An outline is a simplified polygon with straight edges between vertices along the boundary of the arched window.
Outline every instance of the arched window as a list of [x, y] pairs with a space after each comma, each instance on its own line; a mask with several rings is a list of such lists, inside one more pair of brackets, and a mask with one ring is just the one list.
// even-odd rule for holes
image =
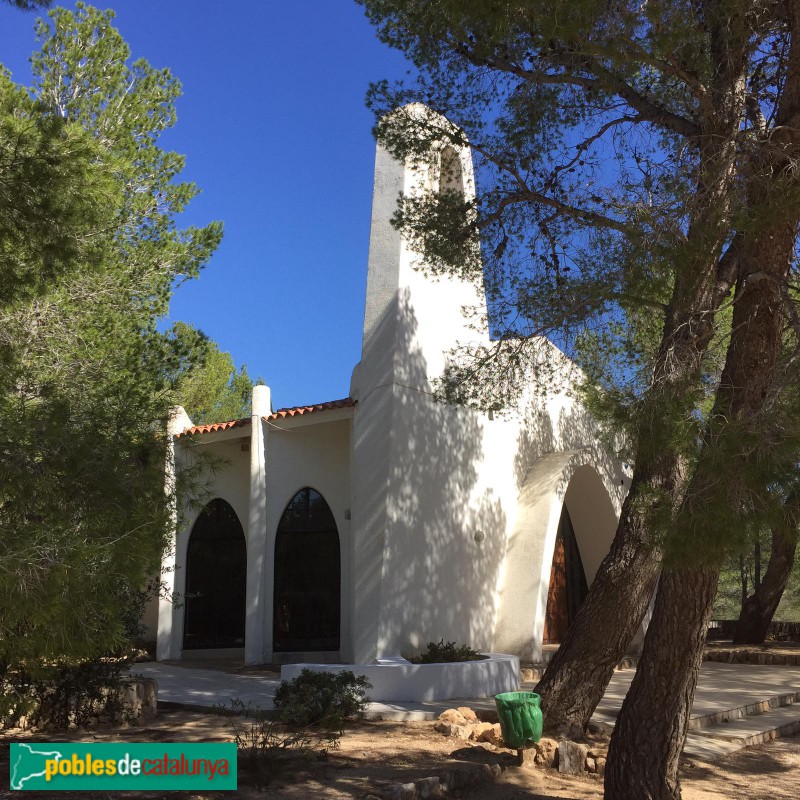
[[288, 504], [279, 522], [275, 544], [273, 624], [273, 651], [278, 652], [337, 651], [340, 646], [340, 547], [337, 527], [328, 504], [316, 490], [306, 487], [299, 491]]
[[440, 163], [439, 190], [440, 194], [447, 191], [454, 191], [459, 193], [463, 198], [464, 192], [464, 188], [463, 171], [460, 156], [453, 147], [447, 146], [441, 150]]
[[184, 649], [239, 647], [244, 646], [246, 583], [246, 543], [242, 526], [232, 507], [224, 500], [214, 499], [202, 510], [192, 529], [187, 550], [184, 635]]

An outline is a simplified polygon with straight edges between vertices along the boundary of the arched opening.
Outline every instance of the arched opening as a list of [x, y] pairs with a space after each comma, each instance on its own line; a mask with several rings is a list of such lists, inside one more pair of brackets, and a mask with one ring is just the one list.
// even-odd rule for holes
[[439, 190], [440, 194], [446, 192], [456, 192], [463, 197], [464, 193], [464, 188], [463, 171], [460, 156], [453, 147], [447, 146], [441, 151], [440, 163]]
[[587, 580], [573, 526], [565, 504], [561, 513], [551, 567], [543, 634], [543, 644], [557, 644], [561, 642], [575, 617], [588, 592]]
[[[553, 562], [557, 561], [555, 541], [559, 538], [565, 541], [565, 535], [577, 542], [573, 552], [579, 555], [586, 583], [590, 586], [614, 538], [618, 516], [607, 483], [599, 469], [579, 450], [545, 454], [532, 466], [520, 491], [516, 518], [510, 536], [505, 562], [505, 580], [502, 588], [493, 648], [497, 652], [516, 653], [535, 661], [541, 660], [546, 617], [554, 618], [549, 589], [556, 584], [553, 578]], [[574, 558], [568, 560], [564, 544], [564, 576], [566, 581], [568, 563], [575, 564]], [[566, 609], [569, 623], [569, 601], [562, 594], [561, 603]], [[557, 631], [548, 631], [549, 642], [561, 637]], [[571, 535], [565, 529], [568, 524]]]
[[184, 636], [184, 649], [243, 647], [245, 638], [246, 568], [247, 556], [244, 532], [233, 508], [224, 500], [214, 499], [203, 509], [192, 529], [187, 550], [186, 571]]
[[278, 526], [275, 545], [273, 623], [273, 652], [338, 651], [340, 646], [340, 547], [338, 531], [333, 515], [326, 501], [316, 490], [306, 486], [294, 496], [285, 509]]

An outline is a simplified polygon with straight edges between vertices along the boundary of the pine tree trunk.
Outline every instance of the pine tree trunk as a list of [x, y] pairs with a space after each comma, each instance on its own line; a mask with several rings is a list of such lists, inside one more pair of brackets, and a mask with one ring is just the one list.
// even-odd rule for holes
[[[587, 596], [535, 690], [540, 694], [546, 731], [575, 735], [584, 731], [613, 674], [637, 630], [652, 599], [660, 568], [660, 552], [652, 535], [658, 516], [670, 513], [681, 492], [684, 466], [680, 453], [669, 443], [675, 432], [664, 424], [668, 411], [686, 400], [688, 387], [695, 387], [700, 379], [700, 363], [712, 338], [714, 314], [730, 288], [738, 260], [738, 238], [718, 263], [697, 264], [697, 271], [676, 280], [672, 306], [667, 318], [654, 373], [654, 385], [643, 417], [650, 422], [642, 426], [634, 473], [611, 548], [598, 569]], [[710, 279], [704, 289], [697, 275], [705, 270]]]
[[[703, 531], [708, 526], [707, 502], [731, 502], [738, 508], [736, 459], [742, 464], [752, 455], [746, 447], [730, 449], [736, 456], [727, 465], [730, 481], [721, 480], [713, 455], [720, 442], [738, 445], [743, 420], [746, 426], [764, 409], [780, 344], [780, 334], [784, 316], [783, 293], [795, 245], [798, 215], [794, 206], [775, 202], [795, 180], [791, 159], [766, 146], [764, 159], [753, 158], [750, 204], [769, 221], [768, 229], [740, 234], [742, 242], [732, 331], [727, 357], [707, 431], [705, 447], [678, 514], [679, 539], [692, 550], [695, 535], [711, 567], [667, 572], [663, 576], [637, 673], [615, 727], [606, 774], [606, 797], [610, 800], [645, 800], [649, 798], [679, 798], [678, 759], [682, 750], [717, 583], [721, 542]], [[715, 18], [704, 20], [710, 31], [712, 55], [718, 67], [712, 89], [714, 105], [724, 117], [743, 100], [746, 43], [742, 36], [742, 19], [725, 18], [720, 7], [714, 7]], [[800, 19], [796, 3], [790, 9], [792, 35], [787, 78], [775, 123], [782, 126], [790, 155], [797, 146], [794, 125], [800, 106]], [[624, 617], [633, 607], [625, 602], [621, 607], [592, 608], [591, 618], [600, 622], [615, 618], [630, 630]], [[571, 641], [571, 652], [562, 658], [585, 659], [593, 676], [598, 672], [592, 665], [595, 653]], [[574, 690], [581, 692], [579, 669], [570, 669]], [[597, 646], [607, 666], [610, 654], [602, 644]], [[567, 702], [562, 681], [558, 702]], [[588, 690], [600, 700], [596, 685]], [[601, 570], [612, 567], [607, 558]], [[626, 534], [621, 525], [616, 536]], [[746, 14], [746, 4], [737, 9]]]
[[[718, 568], [664, 570], [638, 669], [616, 723], [606, 768], [605, 797], [609, 800], [672, 800], [680, 797], [678, 763], [684, 742], [719, 574]], [[671, 532], [677, 542], [696, 542], [700, 553], [722, 555], [724, 536], [713, 530], [713, 516], [709, 519], [707, 509], [728, 502], [737, 509], [742, 498], [736, 481], [750, 454], [747, 447], [729, 447], [739, 441], [749, 441], [743, 434], [747, 424], [763, 409], [780, 347], [782, 297], [776, 281], [747, 282], [755, 270], [754, 259], [750, 259], [748, 269], [740, 279], [741, 292], [734, 310], [733, 331], [702, 454]], [[788, 253], [793, 247], [793, 236], [769, 232], [769, 243], [759, 239], [753, 241], [748, 254], [764, 253], [770, 264], [758, 264], [764, 270], [772, 266], [776, 278], [788, 268]], [[719, 477], [719, 452], [736, 453], [728, 461], [728, 474]]]
[[644, 650], [633, 682], [626, 697], [611, 740], [606, 769], [604, 797], [608, 800], [675, 800], [681, 796], [677, 774], [679, 758], [684, 744], [694, 692], [701, 663], [706, 630], [716, 592], [717, 572], [713, 570], [676, 571], [662, 572], [652, 620], [646, 636]]
[[655, 363], [652, 383], [639, 420], [636, 445], [636, 467], [611, 549], [599, 568], [583, 604], [536, 690], [541, 695], [545, 729], [570, 734], [584, 731], [621, 657], [625, 654], [651, 600], [660, 568], [660, 551], [654, 535], [660, 518], [669, 517], [681, 498], [684, 462], [675, 441], [675, 409], [685, 408], [684, 420], [693, 410], [687, 406], [701, 382], [701, 364], [713, 335], [715, 313], [729, 292], [736, 274], [741, 237], [737, 235], [721, 260], [719, 255], [730, 230], [728, 217], [736, 156], [735, 134], [739, 127], [744, 98], [744, 44], [733, 58], [727, 40], [720, 46], [720, 69], [715, 85], [714, 119], [708, 121], [707, 134], [698, 142], [699, 162], [697, 191], [685, 253], [676, 255], [676, 263], [685, 262], [684, 269], [678, 270]]
[[770, 557], [763, 579], [752, 595], [744, 600], [733, 638], [734, 644], [762, 644], [765, 640], [768, 630], [778, 606], [793, 568], [797, 544], [797, 531], [800, 518], [800, 492], [795, 491], [785, 503], [786, 514], [782, 523], [773, 525]]
[[[758, 419], [767, 402], [780, 349], [784, 314], [784, 290], [795, 246], [799, 214], [793, 208], [771, 218], [771, 225], [748, 237], [741, 255], [731, 334], [726, 358], [697, 466], [671, 530], [670, 555], [677, 553], [684, 562], [697, 552], [709, 566], [692, 569], [680, 568], [662, 573], [653, 619], [650, 623], [637, 672], [617, 720], [606, 767], [606, 800], [672, 800], [681, 796], [677, 765], [683, 747], [719, 573], [715, 564], [721, 563], [725, 550], [725, 531], [714, 526], [721, 510], [727, 503], [734, 512], [740, 508], [745, 486], [739, 484], [750, 460], [760, 456]], [[800, 68], [800, 42], [793, 42], [793, 49]], [[727, 472], [719, 475], [722, 462]]]
[[[619, 526], [610, 551], [602, 563], [583, 603], [536, 689], [542, 699], [543, 718], [547, 731], [573, 736], [582, 734], [609, 682], [615, 668], [631, 641], [651, 599], [660, 567], [658, 555], [645, 543], [646, 527], [635, 502], [643, 489], [656, 483], [652, 477], [644, 478], [638, 473], [624, 504]], [[612, 617], [609, 609], [615, 609]]]
[[[737, 482], [758, 444], [749, 427], [765, 407], [780, 346], [783, 321], [782, 283], [786, 278], [795, 241], [796, 220], [790, 225], [780, 224], [753, 238], [745, 248], [726, 361], [709, 421], [703, 451], [671, 532], [677, 544], [684, 543], [720, 563], [724, 550], [724, 531], [716, 531], [707, 510], [728, 502], [738, 509], [742, 494]], [[606, 799], [613, 800], [681, 798], [677, 764], [684, 742], [719, 573], [718, 568], [668, 570], [662, 574], [656, 605], [636, 674], [616, 723], [606, 769]], [[727, 474], [719, 476], [720, 452], [727, 455]], [[776, 280], [751, 280], [752, 276], [767, 273]]]

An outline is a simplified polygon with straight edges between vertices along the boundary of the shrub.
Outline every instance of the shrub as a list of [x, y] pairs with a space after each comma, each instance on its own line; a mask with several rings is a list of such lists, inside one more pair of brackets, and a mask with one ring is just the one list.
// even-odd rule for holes
[[216, 709], [231, 718], [230, 722], [241, 765], [249, 770], [257, 781], [267, 783], [282, 766], [288, 766], [293, 758], [307, 759], [326, 754], [328, 747], [337, 747], [339, 734], [333, 731], [315, 735], [304, 729], [285, 730], [280, 722], [270, 718], [271, 713], [249, 703], [245, 704], [239, 699], [234, 699], [229, 707], [223, 706]]
[[439, 643], [429, 642], [427, 646], [427, 651], [416, 657], [409, 659], [412, 663], [420, 664], [435, 663], [443, 663], [473, 661], [487, 659], [486, 655], [474, 650], [467, 645], [458, 645], [454, 642], [445, 643], [442, 638]]
[[29, 723], [48, 728], [62, 729], [72, 725], [83, 726], [99, 715], [115, 721], [126, 717], [121, 695], [122, 674], [128, 667], [127, 659], [106, 658], [94, 661], [40, 664], [31, 669], [23, 667], [7, 667], [0, 675], [0, 720], [7, 726], [12, 726], [25, 717]]
[[342, 730], [346, 721], [362, 717], [367, 703], [366, 691], [372, 686], [365, 677], [354, 675], [353, 671], [323, 672], [303, 669], [299, 676], [289, 681], [282, 681], [275, 694], [274, 701], [275, 708], [279, 710], [281, 721], [300, 727], [316, 725], [329, 730]]

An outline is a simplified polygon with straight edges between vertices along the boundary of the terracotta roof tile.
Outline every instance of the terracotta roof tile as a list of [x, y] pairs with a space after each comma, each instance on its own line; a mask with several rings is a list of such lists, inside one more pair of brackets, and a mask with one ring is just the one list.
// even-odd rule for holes
[[351, 398], [345, 398], [343, 399], [305, 406], [300, 406], [289, 408], [279, 409], [263, 419], [269, 421], [287, 418], [322, 411], [345, 408], [353, 408], [357, 402]]
[[203, 425], [195, 426], [186, 429], [177, 436], [185, 436], [222, 431], [251, 424], [251, 417], [241, 419]]
[[[288, 418], [321, 411], [355, 407], [356, 401], [351, 398], [343, 399], [305, 406], [300, 406], [280, 409], [263, 418], [266, 421], [270, 421]], [[186, 429], [177, 436], [188, 436], [223, 431], [251, 424], [251, 417], [241, 419], [195, 426]]]

